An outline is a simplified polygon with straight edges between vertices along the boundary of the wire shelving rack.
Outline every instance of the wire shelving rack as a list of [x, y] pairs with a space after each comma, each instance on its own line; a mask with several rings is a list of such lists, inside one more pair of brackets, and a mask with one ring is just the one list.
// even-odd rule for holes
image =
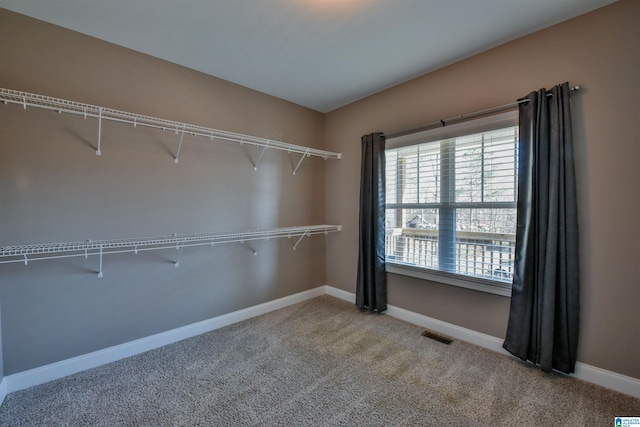
[[[103, 276], [102, 266], [104, 255], [119, 253], [137, 253], [141, 251], [172, 249], [178, 250], [178, 254], [174, 265], [178, 268], [182, 250], [186, 247], [221, 244], [226, 243], [242, 243], [259, 240], [266, 240], [278, 238], [298, 238], [292, 249], [295, 250], [303, 239], [308, 236], [341, 231], [341, 225], [311, 225], [259, 230], [188, 234], [126, 239], [98, 240], [89, 240], [78, 242], [48, 243], [0, 246], [0, 264], [24, 262], [25, 266], [31, 261], [77, 257], [99, 256], [98, 278]], [[256, 251], [252, 249], [256, 256]]]
[[102, 155], [102, 122], [105, 120], [131, 124], [135, 127], [140, 126], [166, 130], [173, 130], [179, 138], [173, 162], [178, 163], [183, 141], [185, 134], [219, 140], [229, 141], [241, 144], [246, 144], [262, 148], [257, 161], [253, 162], [254, 170], [257, 170], [266, 150], [271, 149], [302, 155], [293, 171], [294, 176], [305, 157], [315, 156], [325, 159], [341, 159], [341, 153], [332, 152], [255, 136], [248, 135], [169, 120], [74, 101], [9, 89], [0, 88], [0, 102], [7, 104], [17, 104], [23, 106], [23, 108], [32, 107], [56, 111], [60, 113], [65, 113], [83, 116], [85, 119], [89, 117], [98, 119], [97, 146], [96, 155]]

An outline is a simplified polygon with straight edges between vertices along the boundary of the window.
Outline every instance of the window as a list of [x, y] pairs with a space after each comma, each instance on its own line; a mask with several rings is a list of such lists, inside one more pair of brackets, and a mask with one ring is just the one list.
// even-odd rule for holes
[[517, 111], [387, 140], [386, 161], [386, 230], [385, 247], [387, 271], [414, 276], [503, 295], [510, 295], [514, 259], [516, 216], [518, 140]]

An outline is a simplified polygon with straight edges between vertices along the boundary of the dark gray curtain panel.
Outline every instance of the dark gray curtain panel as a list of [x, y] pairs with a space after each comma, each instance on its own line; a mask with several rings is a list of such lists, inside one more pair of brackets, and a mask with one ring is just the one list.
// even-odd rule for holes
[[520, 143], [519, 148], [519, 176], [515, 266], [509, 319], [504, 348], [519, 358], [537, 365], [545, 372], [556, 370], [567, 373], [574, 372], [578, 342], [579, 324], [579, 299], [580, 287], [578, 257], [578, 233], [576, 191], [569, 93], [569, 84], [565, 83], [552, 89], [549, 97], [545, 89], [530, 93], [519, 106]]
[[381, 312], [387, 309], [387, 293], [385, 263], [385, 159], [385, 137], [380, 132], [362, 136], [362, 153], [360, 199], [359, 236], [359, 252], [356, 297], [356, 304], [359, 308], [377, 312]]

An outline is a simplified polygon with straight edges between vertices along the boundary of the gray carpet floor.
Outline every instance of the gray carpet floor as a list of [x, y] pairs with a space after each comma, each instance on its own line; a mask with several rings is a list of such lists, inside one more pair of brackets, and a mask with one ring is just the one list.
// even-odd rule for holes
[[436, 426], [444, 425], [467, 426], [552, 426], [611, 426], [615, 416], [640, 416], [640, 400], [572, 378], [554, 374], [547, 374], [511, 358], [459, 341], [447, 345], [421, 336], [422, 328], [382, 315], [363, 313], [349, 303], [327, 296], [323, 296], [155, 350], [8, 395], [0, 409], [0, 426]]

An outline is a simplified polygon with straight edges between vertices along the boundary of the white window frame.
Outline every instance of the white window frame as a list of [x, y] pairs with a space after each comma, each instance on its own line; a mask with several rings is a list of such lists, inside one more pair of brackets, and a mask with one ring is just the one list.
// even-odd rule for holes
[[[392, 149], [441, 140], [518, 125], [518, 110], [507, 112], [470, 120], [433, 129], [392, 138], [386, 139], [386, 149]], [[386, 259], [386, 272], [402, 275], [460, 287], [490, 293], [507, 297], [511, 297], [511, 284], [500, 281], [473, 277], [394, 262]]]

